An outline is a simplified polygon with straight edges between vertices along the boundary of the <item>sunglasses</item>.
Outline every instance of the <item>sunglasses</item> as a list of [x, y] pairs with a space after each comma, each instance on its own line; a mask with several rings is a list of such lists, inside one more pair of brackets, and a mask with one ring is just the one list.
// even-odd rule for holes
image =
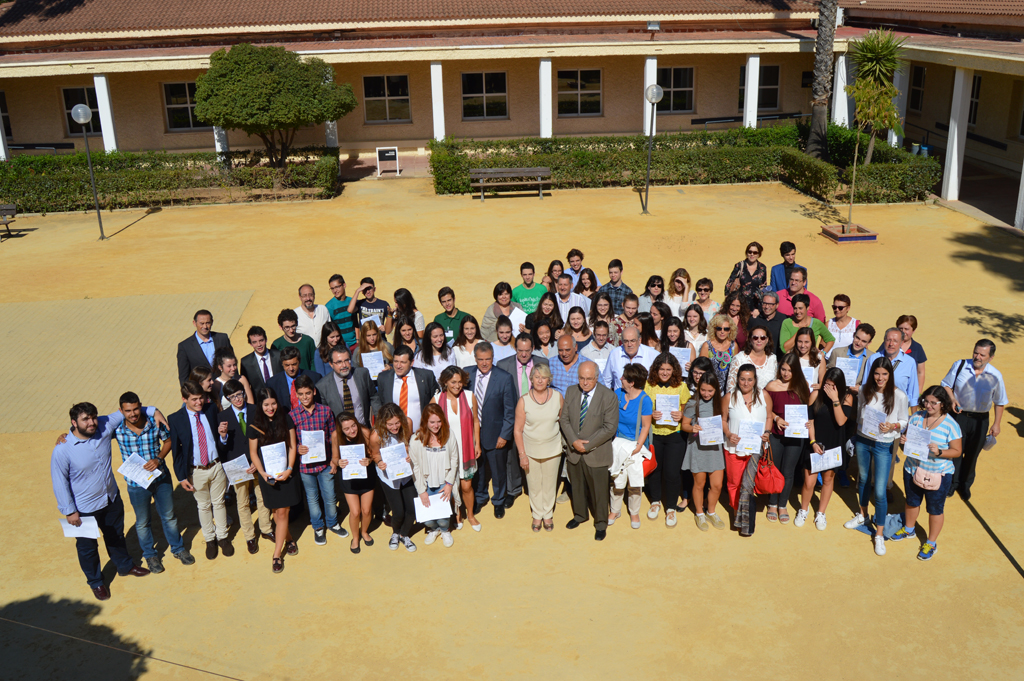
[[748, 255], [760, 255], [760, 253], [758, 251], [754, 250], [749, 250], [745, 253]]
[[710, 288], [702, 287], [701, 288], [697, 288], [697, 291], [700, 292], [710, 292], [711, 289]]
[[750, 338], [754, 341], [767, 341], [767, 336], [753, 336]]
[[831, 306], [833, 311], [837, 311], [847, 309], [848, 306], [841, 306], [833, 305]]
[[725, 331], [727, 332], [731, 330], [731, 327], [727, 326], [719, 326], [715, 327], [716, 331]]
[[653, 289], [656, 288], [663, 288], [663, 285], [659, 284], [653, 284], [649, 287]]

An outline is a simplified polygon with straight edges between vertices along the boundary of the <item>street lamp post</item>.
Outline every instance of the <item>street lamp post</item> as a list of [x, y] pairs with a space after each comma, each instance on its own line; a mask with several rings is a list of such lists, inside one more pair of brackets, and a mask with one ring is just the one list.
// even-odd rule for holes
[[72, 119], [82, 127], [89, 170], [92, 190], [100, 232], [100, 241], [105, 239], [93, 168], [91, 162], [91, 157], [88, 140], [88, 131], [86, 127], [92, 119], [92, 112], [90, 108], [83, 104], [78, 104], [73, 107], [71, 111]]
[[648, 208], [650, 180], [651, 158], [656, 115], [656, 104], [661, 101], [664, 95], [663, 88], [657, 84], [652, 84], [646, 88], [644, 94], [645, 98], [651, 105], [651, 115], [649, 127], [649, 138], [645, 194], [642, 214], [649, 214]]

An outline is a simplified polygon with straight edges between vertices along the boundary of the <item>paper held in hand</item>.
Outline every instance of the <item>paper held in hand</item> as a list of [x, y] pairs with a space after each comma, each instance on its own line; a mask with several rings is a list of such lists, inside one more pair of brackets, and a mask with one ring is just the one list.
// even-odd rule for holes
[[373, 315], [363, 319], [360, 325], [368, 322], [372, 322], [383, 332], [384, 326], [379, 315]]
[[905, 455], [908, 457], [924, 461], [929, 460], [930, 456], [931, 431], [922, 427], [912, 425], [908, 425], [906, 433], [906, 442], [903, 447]]
[[675, 356], [683, 370], [684, 376], [688, 371], [684, 368], [689, 361], [690, 363], [690, 348], [670, 347], [669, 352], [674, 356]]
[[395, 481], [410, 477], [413, 473], [410, 465], [406, 459], [408, 455], [404, 444], [399, 443], [388, 447], [381, 448], [380, 453], [382, 459], [386, 465], [386, 470], [381, 472], [391, 481]]
[[678, 422], [672, 418], [671, 412], [680, 412], [680, 398], [679, 394], [663, 395], [658, 393], [655, 400], [655, 411], [661, 412], [661, 417], [656, 423], [660, 425], [676, 426]]
[[417, 522], [422, 523], [428, 520], [439, 520], [447, 518], [452, 515], [451, 501], [444, 501], [439, 493], [434, 495], [428, 495], [429, 507], [424, 506], [418, 494], [414, 499], [414, 505]]
[[96, 519], [91, 516], [80, 516], [81, 525], [76, 527], [68, 522], [66, 518], [60, 518], [60, 523], [65, 537], [74, 538], [80, 537], [85, 538], [99, 539], [101, 535]]
[[301, 455], [301, 463], [307, 465], [326, 461], [325, 435], [323, 430], [299, 430], [300, 438], [300, 443], [308, 448], [308, 453]]
[[146, 462], [137, 454], [132, 454], [122, 464], [118, 469], [118, 473], [124, 476], [136, 484], [144, 488], [148, 488], [153, 481], [163, 473], [158, 468], [152, 471], [145, 470], [144, 466]]
[[380, 374], [385, 370], [383, 355], [381, 351], [376, 351], [364, 353], [360, 355], [360, 359], [364, 368], [366, 368], [370, 374], [371, 379], [376, 380]]
[[723, 443], [724, 439], [722, 428], [722, 420], [721, 416], [698, 418], [698, 424], [701, 429], [698, 434], [699, 436], [699, 442], [701, 446], [720, 445]]
[[361, 479], [368, 479], [367, 467], [359, 464], [359, 461], [365, 458], [365, 449], [364, 445], [350, 445], [339, 447], [340, 459], [343, 462], [347, 460], [347, 464], [342, 470], [342, 480]]
[[253, 475], [248, 472], [250, 465], [244, 454], [232, 460], [223, 462], [222, 467], [228, 480], [229, 484], [234, 485], [253, 479]]
[[811, 469], [812, 473], [817, 473], [836, 468], [842, 465], [842, 450], [840, 446], [832, 449], [826, 450], [820, 456], [812, 451], [810, 455], [811, 459]]
[[883, 434], [880, 429], [880, 425], [886, 422], [887, 416], [884, 412], [870, 407], [865, 407], [862, 416], [862, 424], [861, 429], [864, 434], [874, 439], [880, 438]]
[[784, 433], [786, 437], [797, 438], [809, 438], [807, 423], [808, 419], [807, 405], [785, 405], [784, 418], [789, 425], [786, 428]]
[[263, 446], [259, 449], [262, 455], [264, 471], [271, 477], [275, 477], [284, 473], [288, 466], [287, 447], [285, 442]]
[[512, 325], [513, 333], [513, 337], [517, 336], [520, 332], [520, 325], [525, 326], [526, 322], [527, 316], [523, 310], [519, 308], [513, 308], [509, 314], [509, 318]]
[[836, 359], [835, 366], [842, 371], [848, 388], [852, 388], [856, 385], [862, 359], [856, 358], [842, 357]]
[[744, 421], [740, 423], [738, 433], [740, 440], [736, 447], [737, 454], [748, 455], [756, 453], [763, 447], [762, 437], [764, 430], [764, 423], [761, 421]]
[[818, 381], [818, 367], [803, 367], [802, 371], [806, 381], [809, 387], [817, 383]]

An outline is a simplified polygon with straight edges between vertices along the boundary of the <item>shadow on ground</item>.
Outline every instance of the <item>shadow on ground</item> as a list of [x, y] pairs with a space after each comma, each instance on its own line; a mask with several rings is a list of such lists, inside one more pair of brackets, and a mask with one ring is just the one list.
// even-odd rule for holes
[[978, 306], [963, 306], [968, 315], [959, 320], [965, 324], [976, 328], [981, 336], [994, 338], [1003, 343], [1012, 343], [1024, 333], [1024, 315], [1018, 314], [1008, 314]]
[[989, 272], [1010, 280], [1014, 291], [1024, 292], [1024, 239], [1001, 228], [988, 225], [976, 231], [955, 233], [948, 238], [951, 242], [962, 245], [966, 249], [953, 252], [950, 256], [957, 260], [980, 262]]
[[0, 676], [10, 681], [47, 679], [104, 680], [122, 680], [137, 679], [147, 671], [147, 657], [151, 652], [106, 626], [92, 622], [102, 610], [99, 604], [66, 599], [54, 600], [47, 594], [30, 599], [11, 603], [0, 608], [0, 657], [3, 661]]
[[846, 223], [846, 218], [836, 207], [816, 201], [811, 201], [792, 211], [806, 218], [819, 221], [824, 225]]

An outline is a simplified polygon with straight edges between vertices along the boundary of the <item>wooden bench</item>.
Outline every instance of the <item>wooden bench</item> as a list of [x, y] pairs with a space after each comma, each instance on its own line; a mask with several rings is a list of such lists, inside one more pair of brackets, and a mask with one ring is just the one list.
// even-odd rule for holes
[[471, 187], [479, 187], [481, 192], [480, 200], [484, 202], [486, 189], [501, 186], [530, 186], [537, 185], [539, 198], [543, 200], [543, 189], [545, 184], [551, 185], [551, 169], [546, 167], [533, 167], [531, 168], [478, 168], [470, 170]]
[[6, 229], [8, 238], [14, 236], [10, 229], [9, 225], [15, 221], [14, 217], [16, 216], [16, 206], [13, 204], [4, 204], [0, 206], [0, 225], [3, 225]]

